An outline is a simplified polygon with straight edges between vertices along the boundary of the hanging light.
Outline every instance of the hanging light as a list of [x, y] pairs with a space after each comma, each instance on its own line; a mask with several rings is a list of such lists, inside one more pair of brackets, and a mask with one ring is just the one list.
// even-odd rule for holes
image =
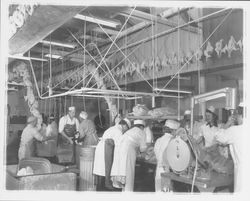
[[60, 46], [63, 47], [72, 48], [72, 49], [76, 47], [76, 45], [74, 44], [64, 43], [53, 41], [42, 40], [41, 43], [48, 45]]
[[47, 54], [43, 56], [46, 57], [57, 59], [62, 59], [62, 56], [53, 54]]

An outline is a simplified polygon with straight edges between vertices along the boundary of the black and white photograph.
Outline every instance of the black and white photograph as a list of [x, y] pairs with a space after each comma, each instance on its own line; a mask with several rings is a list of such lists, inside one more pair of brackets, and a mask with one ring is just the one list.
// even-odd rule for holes
[[114, 196], [118, 199], [131, 199], [126, 195], [146, 197], [152, 200], [174, 198], [179, 195], [187, 199], [197, 196], [226, 196], [230, 199], [248, 199], [243, 194], [247, 190], [249, 165], [248, 146], [248, 100], [247, 65], [249, 54], [247, 43], [249, 16], [248, 2], [227, 1], [116, 1], [16, 1], [1, 2], [1, 120], [0, 182], [1, 190], [0, 200], [25, 200], [68, 199], [87, 200], [96, 196], [98, 200]]

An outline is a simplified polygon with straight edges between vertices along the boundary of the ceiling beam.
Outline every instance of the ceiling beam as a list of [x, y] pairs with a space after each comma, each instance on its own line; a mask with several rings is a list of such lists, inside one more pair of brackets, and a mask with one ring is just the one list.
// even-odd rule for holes
[[[42, 55], [42, 51], [44, 54], [50, 54], [50, 50], [47, 48], [43, 48], [43, 49], [41, 48], [35, 47], [31, 49], [31, 52], [41, 53]], [[83, 61], [83, 56], [84, 58], [83, 52], [81, 53], [74, 53], [68, 56], [69, 58], [76, 59], [79, 63], [79, 61]], [[53, 50], [52, 49], [51, 54], [58, 55], [62, 56], [62, 57], [68, 54], [70, 52], [59, 50]], [[85, 57], [87, 61], [91, 59], [89, 55], [86, 54]]]
[[9, 39], [9, 54], [13, 55], [16, 54], [22, 54], [28, 51], [32, 47], [42, 40], [51, 33], [61, 26], [70, 19], [86, 7], [80, 6], [57, 6], [39, 5], [34, 12], [26, 21], [22, 27]]
[[84, 39], [92, 41], [95, 41], [103, 43], [104, 42], [108, 42], [109, 40], [102, 38], [94, 36], [86, 35], [83, 34], [79, 36], [80, 39]]
[[181, 13], [189, 10], [190, 9], [192, 8], [180, 8], [174, 7], [176, 8], [170, 8], [158, 14], [163, 18], [170, 18]]
[[[139, 23], [131, 27], [126, 29], [120, 33], [117, 39], [123, 38], [122, 37], [130, 34], [137, 31], [142, 29], [152, 24], [152, 22], [143, 22]], [[115, 39], [116, 35], [114, 35], [110, 38], [113, 40]]]
[[[160, 24], [165, 25], [172, 27], [174, 27], [178, 26], [178, 24], [174, 22], [168, 20], [151, 14], [136, 10], [135, 9], [131, 16], [131, 18], [134, 18], [139, 19], [145, 21], [155, 21]], [[186, 31], [198, 34], [198, 30], [196, 28], [192, 27], [188, 27], [188, 28], [185, 27], [181, 28], [181, 29]], [[130, 8], [125, 11], [120, 12], [119, 14], [125, 16], [129, 16], [130, 13], [132, 9]]]
[[87, 15], [77, 14], [74, 18], [90, 22], [97, 24], [99, 24], [110, 27], [114, 28], [118, 28], [116, 27], [121, 26], [121, 22], [117, 20], [112, 20], [105, 18], [101, 18], [89, 16]]
[[93, 31], [101, 33], [104, 33], [104, 30], [107, 34], [112, 35], [116, 35], [120, 32], [115, 30], [104, 28], [101, 29], [100, 27], [97, 27], [93, 29]]

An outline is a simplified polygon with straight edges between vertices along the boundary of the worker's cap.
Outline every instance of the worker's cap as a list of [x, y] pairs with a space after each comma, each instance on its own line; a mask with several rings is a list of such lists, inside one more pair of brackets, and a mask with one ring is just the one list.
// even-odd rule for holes
[[208, 112], [216, 114], [215, 113], [215, 108], [213, 106], [209, 106], [206, 110]]
[[241, 107], [245, 107], [245, 105], [243, 101], [241, 102], [240, 102], [238, 106]]
[[186, 110], [184, 113], [184, 115], [191, 115], [191, 111], [190, 110]]
[[67, 109], [70, 111], [75, 111], [75, 107], [73, 106], [72, 106]]
[[141, 125], [145, 126], [146, 124], [144, 120], [141, 120], [137, 119], [139, 120], [134, 120], [134, 125]]
[[27, 123], [31, 123], [37, 120], [38, 119], [34, 116], [30, 116], [29, 118], [28, 116]]
[[131, 123], [129, 119], [125, 118], [123, 120], [125, 121], [129, 129], [130, 127], [131, 129]]
[[178, 129], [180, 127], [180, 123], [174, 120], [166, 120], [165, 122], [165, 126], [171, 129]]
[[80, 111], [82, 112], [78, 115], [83, 119], [87, 119], [88, 115], [87, 112], [83, 111]]
[[50, 115], [49, 118], [49, 119], [54, 120], [55, 119], [54, 115]]

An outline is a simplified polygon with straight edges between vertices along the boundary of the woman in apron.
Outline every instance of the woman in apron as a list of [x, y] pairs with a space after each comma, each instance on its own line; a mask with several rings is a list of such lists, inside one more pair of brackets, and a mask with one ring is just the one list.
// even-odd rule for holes
[[79, 123], [77, 119], [75, 117], [75, 107], [69, 107], [68, 113], [67, 115], [62, 117], [59, 122], [59, 133], [62, 134], [58, 136], [58, 147], [57, 154], [59, 163], [75, 163], [75, 135], [79, 128]]
[[[114, 153], [118, 148], [119, 143], [124, 132], [125, 133], [131, 126], [131, 124], [129, 120], [125, 118], [126, 119], [120, 120], [120, 122], [119, 123], [111, 127], [105, 131], [102, 137], [100, 142], [97, 145], [95, 152], [94, 166], [93, 170], [93, 174], [97, 175], [100, 180], [104, 179], [105, 176], [105, 187], [112, 190], [112, 186], [110, 178], [110, 174], [113, 162], [113, 157]], [[114, 144], [114, 150], [107, 153], [107, 148], [106, 150], [105, 142], [107, 142], [107, 140], [113, 140]], [[98, 186], [102, 187], [101, 180], [98, 185]], [[106, 165], [107, 163], [108, 161], [110, 165]], [[102, 177], [104, 178], [99, 178]]]
[[144, 130], [145, 125], [145, 121], [141, 120], [135, 120], [134, 125], [131, 129], [124, 133], [120, 142], [118, 146], [118, 150], [114, 152], [114, 158], [111, 173], [111, 179], [113, 183], [113, 186], [117, 188], [122, 188], [123, 191], [133, 191], [134, 189], [135, 166], [136, 162], [136, 158], [138, 151], [142, 152], [146, 151], [147, 146], [146, 143], [146, 138]]
[[[165, 133], [162, 137], [158, 138], [155, 144], [154, 148], [155, 156], [156, 154], [157, 164], [155, 178], [155, 191], [157, 192], [161, 191], [161, 173], [165, 172], [169, 172], [169, 165], [164, 162], [163, 158], [163, 154], [173, 136], [172, 133], [173, 132], [177, 129], [178, 129], [180, 125], [181, 124], [173, 120], [166, 120], [165, 125]], [[171, 188], [170, 184], [170, 180], [169, 183], [169, 188]]]

